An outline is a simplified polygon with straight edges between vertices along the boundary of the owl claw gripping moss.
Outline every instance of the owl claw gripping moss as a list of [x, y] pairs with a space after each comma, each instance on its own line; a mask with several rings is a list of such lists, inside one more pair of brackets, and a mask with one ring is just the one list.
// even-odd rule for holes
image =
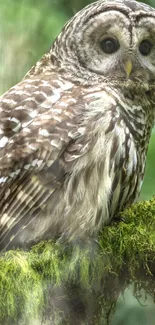
[[22, 81], [13, 87], [1, 97], [0, 102], [0, 249], [4, 250], [16, 247], [26, 248], [41, 239], [56, 238], [69, 241], [88, 238], [97, 235], [98, 231], [124, 208], [131, 205], [138, 197], [143, 180], [147, 150], [155, 115], [155, 9], [133, 0], [100, 0], [88, 6], [75, 15], [65, 26], [53, 44], [50, 50], [27, 74]]

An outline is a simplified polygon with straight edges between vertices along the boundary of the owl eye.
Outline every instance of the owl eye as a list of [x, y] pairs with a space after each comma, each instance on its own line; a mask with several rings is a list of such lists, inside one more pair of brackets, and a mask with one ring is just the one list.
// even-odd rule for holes
[[139, 48], [140, 53], [145, 56], [147, 56], [150, 52], [152, 48], [152, 46], [153, 46], [149, 40], [143, 40], [140, 45]]
[[101, 41], [100, 43], [102, 50], [106, 53], [110, 54], [114, 53], [118, 50], [120, 46], [118, 41], [117, 40], [117, 39], [110, 37], [108, 38], [107, 38]]

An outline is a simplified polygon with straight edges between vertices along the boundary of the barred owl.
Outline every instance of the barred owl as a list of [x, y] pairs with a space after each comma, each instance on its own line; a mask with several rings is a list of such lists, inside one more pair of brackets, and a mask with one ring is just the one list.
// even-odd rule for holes
[[143, 180], [146, 156], [151, 130], [154, 124], [155, 110], [155, 9], [134, 0], [100, 0], [89, 5], [74, 16], [64, 27], [54, 42], [50, 50], [26, 75], [22, 81], [13, 87], [0, 98], [0, 250], [21, 247], [25, 248], [42, 239], [54, 238], [70, 242], [77, 239], [83, 239], [96, 236], [103, 226], [116, 216], [120, 210], [131, 205], [138, 197]]

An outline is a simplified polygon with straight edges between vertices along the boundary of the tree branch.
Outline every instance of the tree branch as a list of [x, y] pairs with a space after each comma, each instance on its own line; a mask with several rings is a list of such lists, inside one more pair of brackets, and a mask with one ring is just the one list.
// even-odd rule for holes
[[17, 250], [7, 252], [1, 255], [0, 262], [0, 324], [11, 325], [44, 325], [95, 324], [107, 324], [109, 317], [115, 306], [118, 296], [131, 282], [134, 283], [134, 289], [135, 295], [139, 298], [140, 291], [141, 287], [155, 298], [155, 204], [155, 199], [138, 203], [123, 212], [120, 216], [124, 220], [119, 222], [114, 222], [110, 225], [105, 227], [100, 235], [97, 244], [94, 240], [90, 240], [84, 243], [80, 242], [75, 242], [70, 245], [62, 245], [50, 241], [39, 243], [28, 252]]

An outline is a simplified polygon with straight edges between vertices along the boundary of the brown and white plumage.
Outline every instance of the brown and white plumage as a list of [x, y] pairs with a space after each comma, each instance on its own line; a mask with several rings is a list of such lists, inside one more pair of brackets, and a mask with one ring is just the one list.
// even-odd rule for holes
[[[65, 240], [71, 240], [93, 236], [123, 208], [129, 205], [137, 199], [140, 191], [144, 174], [146, 154], [151, 131], [154, 122], [155, 110], [154, 104], [155, 66], [155, 11], [149, 7], [132, 0], [108, 1], [101, 0], [87, 7], [77, 14], [64, 28], [47, 54], [31, 69], [22, 81], [3, 95], [0, 100], [0, 246], [1, 250], [19, 246], [26, 247], [39, 240], [49, 238], [61, 238]], [[102, 40], [105, 35], [115, 36], [119, 41], [120, 49], [114, 53], [110, 54], [104, 53], [100, 45]], [[149, 55], [142, 55], [138, 50], [144, 39], [149, 39], [153, 44]], [[125, 64], [132, 61], [132, 68]]]

